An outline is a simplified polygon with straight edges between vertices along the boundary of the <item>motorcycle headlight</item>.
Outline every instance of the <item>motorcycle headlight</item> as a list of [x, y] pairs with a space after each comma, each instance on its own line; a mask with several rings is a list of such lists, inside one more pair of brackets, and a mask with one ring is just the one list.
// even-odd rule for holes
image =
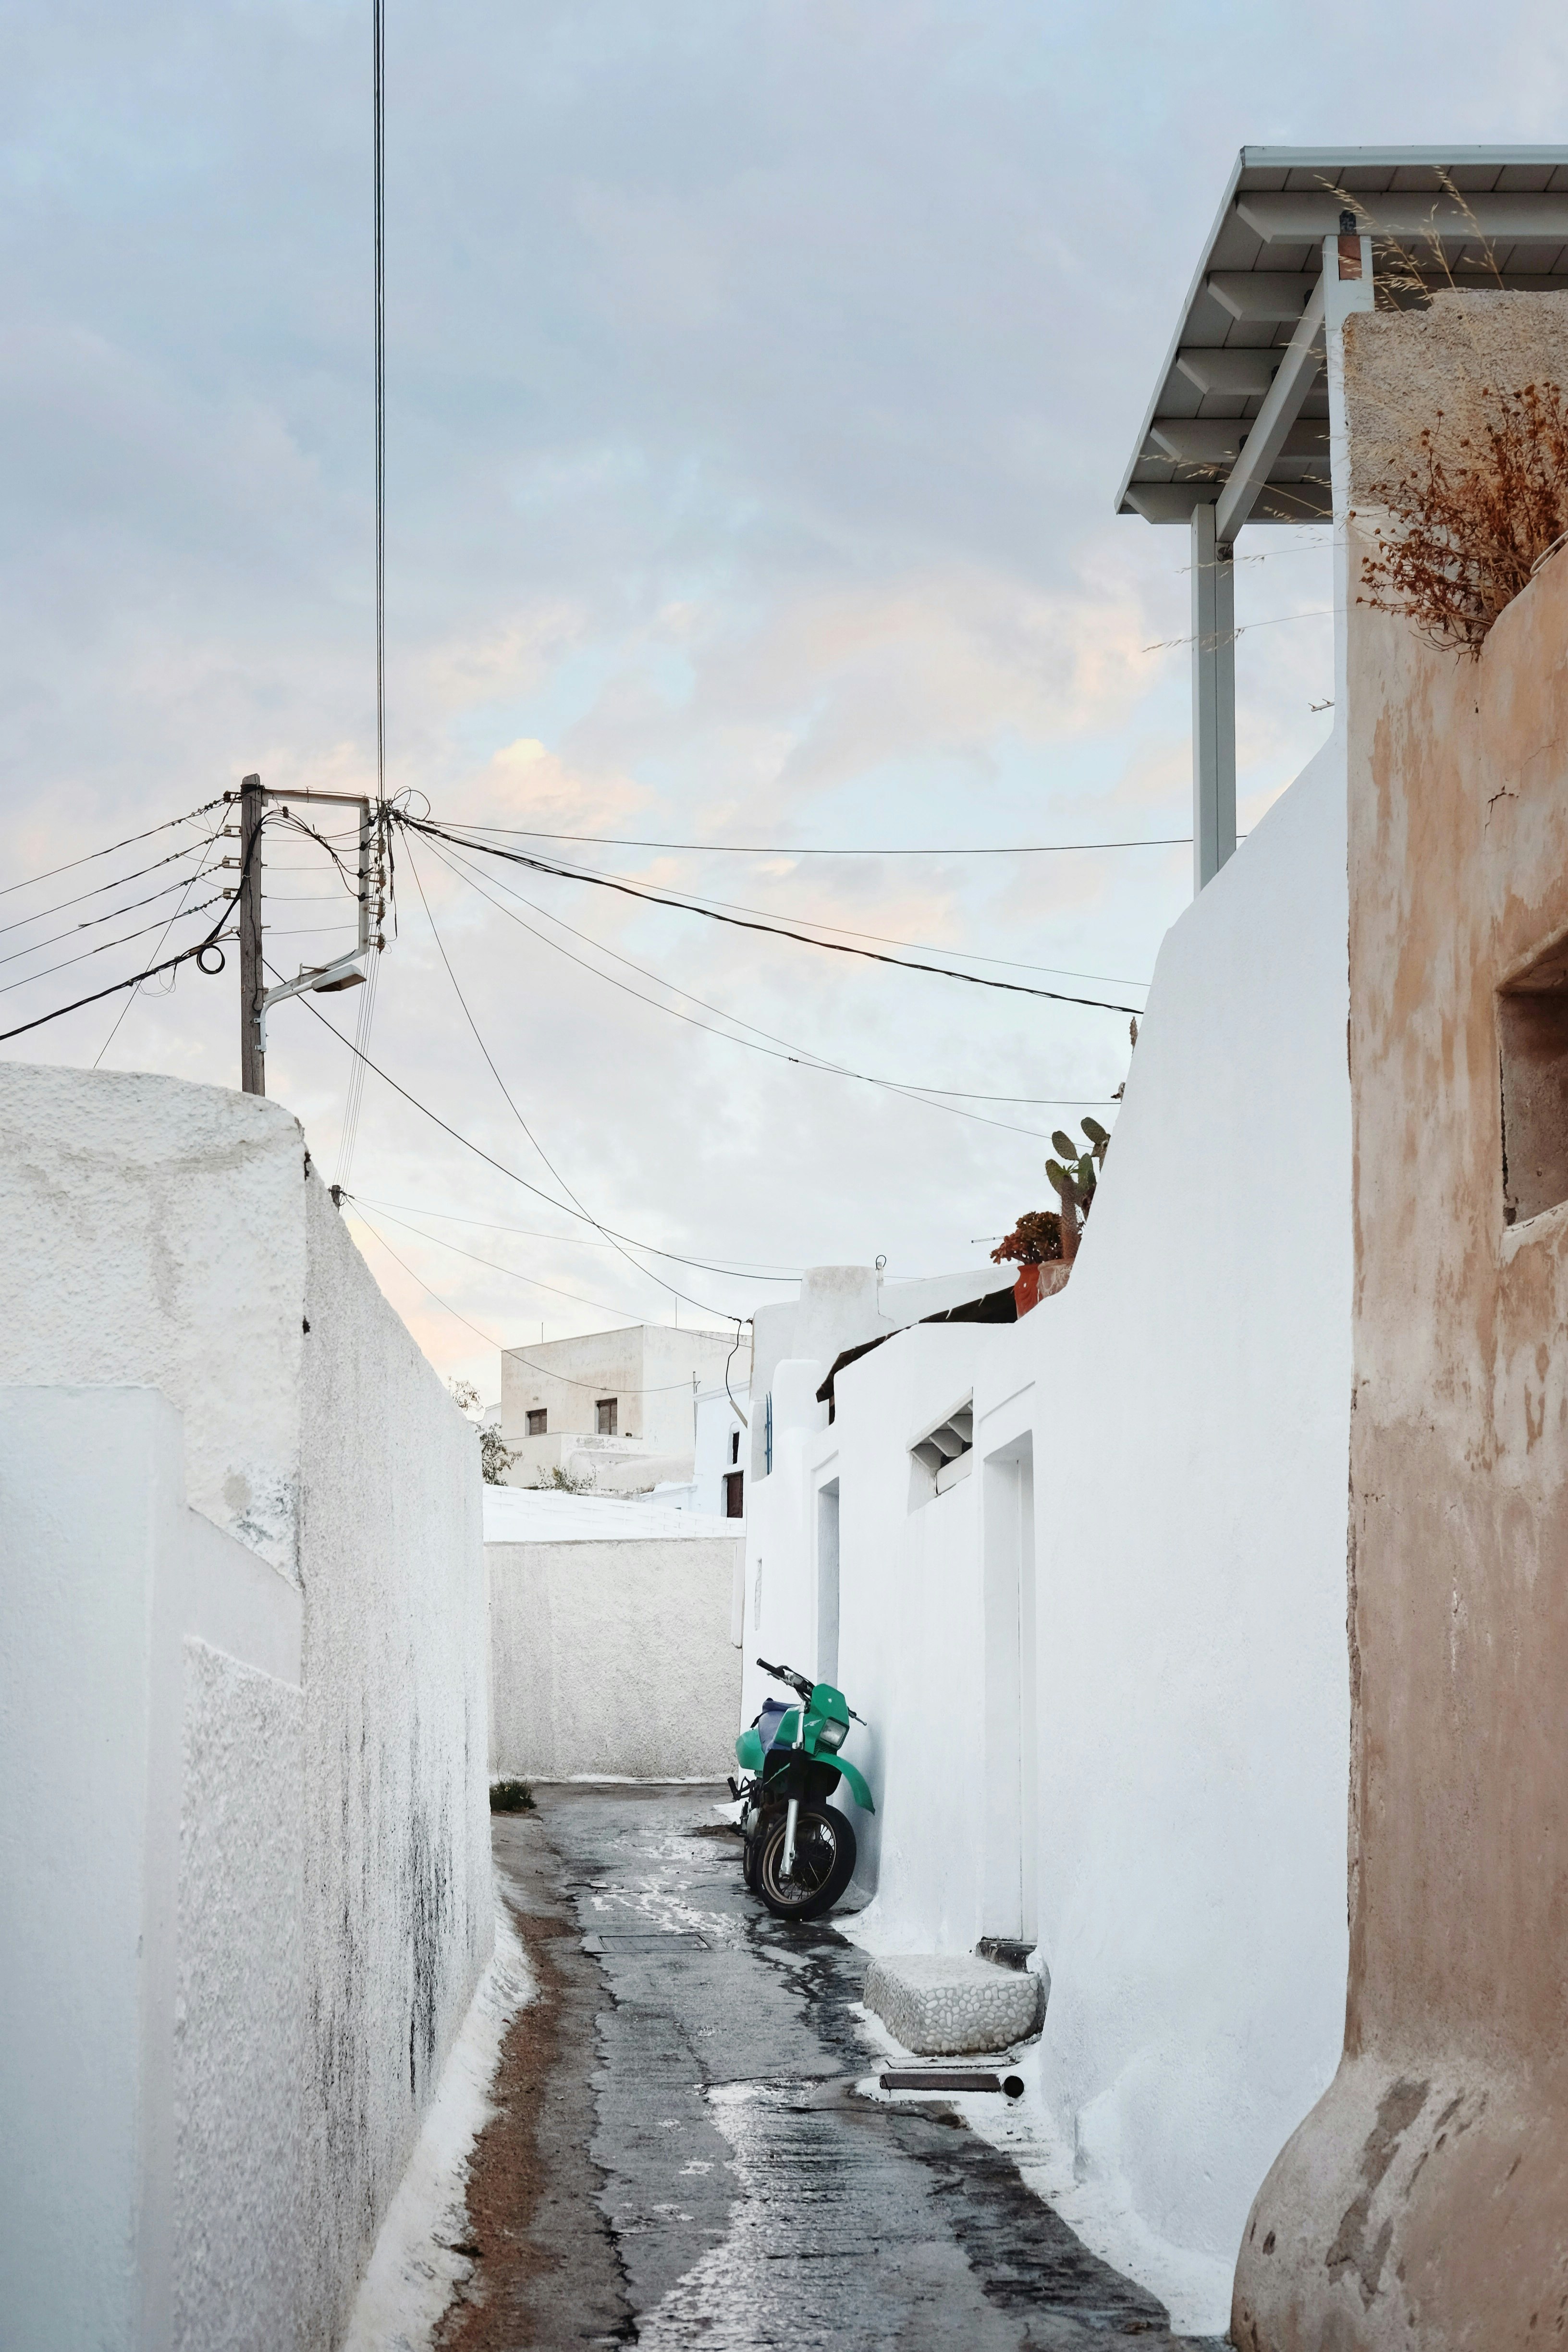
[[847, 1723], [826, 1718], [823, 1723], [817, 1737], [816, 1747], [834, 1754], [841, 1748], [847, 1734], [848, 1727]]

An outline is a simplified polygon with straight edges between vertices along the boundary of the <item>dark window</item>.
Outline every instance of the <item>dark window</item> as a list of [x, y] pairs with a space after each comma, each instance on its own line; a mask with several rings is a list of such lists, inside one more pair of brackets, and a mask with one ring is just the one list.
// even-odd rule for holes
[[527, 1433], [531, 1438], [547, 1433], [547, 1411], [543, 1409], [530, 1409], [527, 1413]]
[[618, 1414], [618, 1400], [615, 1398], [597, 1400], [595, 1410], [596, 1415], [596, 1434], [614, 1436], [617, 1434]]
[[731, 1465], [738, 1463], [739, 1457], [740, 1433], [738, 1430], [731, 1432]]
[[734, 1470], [725, 1475], [725, 1515], [730, 1517], [743, 1517], [743, 1471]]
[[1500, 992], [1497, 1000], [1501, 1086], [1504, 1217], [1507, 1223], [1524, 1221], [1568, 1199], [1568, 943], [1558, 942]]

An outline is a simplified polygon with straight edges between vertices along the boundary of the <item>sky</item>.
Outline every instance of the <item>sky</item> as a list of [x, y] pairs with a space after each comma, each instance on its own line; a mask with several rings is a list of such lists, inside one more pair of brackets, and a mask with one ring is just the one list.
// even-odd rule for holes
[[[1559, 137], [1568, 89], [1568, 17], [1548, 5], [1459, 8], [963, 5], [387, 0], [387, 784], [440, 819], [587, 837], [563, 850], [602, 871], [1014, 982], [1142, 1007], [1162, 937], [1192, 897], [1187, 846], [1019, 856], [1017, 845], [1159, 839], [1190, 831], [1186, 534], [1113, 515], [1115, 493], [1235, 152], [1242, 143], [1497, 142]], [[370, 0], [17, 1], [0, 95], [0, 385], [1, 1028], [138, 971], [178, 908], [171, 949], [201, 933], [223, 810], [170, 827], [256, 771], [269, 786], [357, 793], [374, 788]], [[636, 1318], [715, 1326], [788, 1294], [801, 1267], [885, 1258], [890, 1278], [977, 1265], [1024, 1209], [1046, 1206], [1050, 1130], [1113, 1109], [1129, 1062], [1128, 1014], [917, 975], [505, 866], [475, 883], [429, 845], [404, 844], [369, 1039], [374, 1074], [348, 1134], [352, 1035], [359, 992], [285, 1003], [269, 1020], [268, 1091], [299, 1116], [318, 1165], [347, 1184], [355, 1241], [437, 1369], [499, 1393], [497, 1349]], [[1237, 576], [1238, 822], [1254, 823], [1323, 739], [1333, 669], [1324, 534], [1252, 529]], [[20, 1058], [237, 1084], [237, 974], [227, 969], [104, 1000], [0, 1047]], [[351, 944], [325, 855], [281, 832], [267, 839], [268, 952], [287, 973]], [[51, 878], [51, 870], [160, 824], [165, 831]]]

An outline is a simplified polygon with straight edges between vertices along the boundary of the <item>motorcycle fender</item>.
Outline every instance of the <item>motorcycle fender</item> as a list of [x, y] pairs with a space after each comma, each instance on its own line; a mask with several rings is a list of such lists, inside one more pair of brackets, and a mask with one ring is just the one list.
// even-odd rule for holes
[[865, 1811], [874, 1813], [875, 1808], [870, 1790], [864, 1778], [854, 1765], [840, 1758], [835, 1758], [833, 1761], [837, 1769], [843, 1778], [857, 1803]]
[[759, 1732], [753, 1727], [742, 1733], [735, 1741], [735, 1752], [738, 1761], [743, 1769], [751, 1773], [761, 1773], [763, 1764], [763, 1752]]

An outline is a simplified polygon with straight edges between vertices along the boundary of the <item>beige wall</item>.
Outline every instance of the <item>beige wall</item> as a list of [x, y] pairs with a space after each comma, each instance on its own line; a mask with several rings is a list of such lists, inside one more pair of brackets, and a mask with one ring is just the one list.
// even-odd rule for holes
[[[618, 1434], [645, 1441], [658, 1454], [689, 1459], [693, 1450], [693, 1373], [704, 1389], [721, 1380], [734, 1342], [734, 1336], [636, 1326], [502, 1352], [501, 1429], [508, 1446], [527, 1446], [527, 1412], [542, 1407], [548, 1414], [548, 1434], [595, 1433], [596, 1400], [613, 1396], [618, 1400]], [[738, 1393], [744, 1384], [750, 1358], [744, 1339], [730, 1368]]]
[[[1233, 2326], [1244, 2352], [1365, 2352], [1375, 2346], [1489, 2352], [1562, 2340], [1568, 2306], [1568, 1203], [1508, 1221], [1497, 992], [1568, 930], [1568, 551], [1562, 552], [1500, 617], [1478, 662], [1426, 650], [1405, 622], [1352, 608], [1349, 676], [1350, 931], [1356, 1273], [1349, 1557], [1352, 1740], [1349, 1888], [1352, 1938], [1344, 2054], [1333, 2085], [1275, 2163], [1244, 2235]], [[1536, 345], [1556, 313], [1553, 379], [1568, 384], [1567, 307], [1549, 297], [1450, 298], [1446, 313], [1358, 319], [1346, 342], [1352, 424], [1405, 403], [1412, 435], [1476, 373], [1515, 383], [1523, 310]], [[1510, 1188], [1553, 1193], [1550, 1158], [1521, 1137], [1521, 1111], [1510, 1128]], [[1538, 1064], [1532, 1080], [1557, 1135], [1568, 1141], [1568, 1091]]]

